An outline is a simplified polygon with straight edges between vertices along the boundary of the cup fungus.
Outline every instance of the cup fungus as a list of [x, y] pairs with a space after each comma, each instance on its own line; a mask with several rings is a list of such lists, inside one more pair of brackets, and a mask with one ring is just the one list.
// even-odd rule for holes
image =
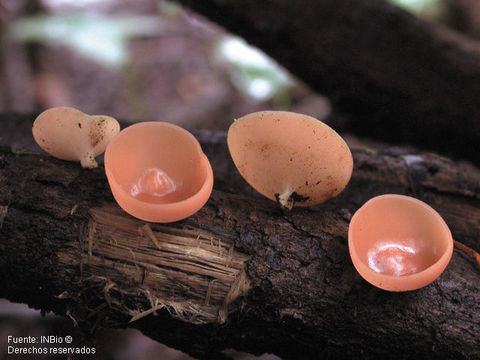
[[233, 160], [240, 173], [253, 188], [269, 199], [279, 202], [282, 206], [290, 209], [294, 206], [309, 206], [317, 204], [337, 195], [345, 188], [352, 174], [353, 162], [351, 153], [345, 141], [332, 129], [322, 122], [310, 116], [284, 111], [261, 111], [244, 116], [233, 123], [228, 132], [228, 146]]
[[100, 115], [88, 115], [76, 109], [69, 107], [57, 107], [42, 112], [36, 119], [32, 128], [33, 137], [40, 147], [53, 156], [63, 160], [76, 161], [80, 161], [82, 167], [89, 168], [93, 168], [98, 166], [95, 157], [101, 154], [105, 151], [107, 145], [112, 138], [117, 135], [120, 129], [119, 123], [112, 117]]
[[417, 199], [402, 195], [388, 194], [375, 197], [366, 202], [354, 215], [351, 220], [348, 233], [349, 250], [354, 266], [364, 279], [374, 285], [385, 290], [394, 291], [406, 291], [418, 289], [427, 285], [435, 280], [445, 269], [451, 258], [453, 250], [453, 240], [450, 230], [442, 218], [435, 210], [425, 203]]
[[189, 217], [199, 210], [207, 201], [211, 193], [213, 185], [213, 173], [209, 162], [200, 145], [193, 135], [181, 127], [166, 122], [141, 122], [123, 129], [109, 144], [105, 154], [105, 170], [111, 190], [117, 202], [125, 211], [133, 216], [146, 221], [157, 222], [173, 222]]

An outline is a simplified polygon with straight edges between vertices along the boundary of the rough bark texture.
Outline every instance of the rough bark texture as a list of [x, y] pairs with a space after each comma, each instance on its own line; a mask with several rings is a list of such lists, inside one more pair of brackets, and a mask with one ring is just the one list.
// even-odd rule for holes
[[[456, 240], [478, 249], [478, 231], [480, 227], [480, 170], [466, 163], [455, 162], [433, 154], [398, 148], [372, 148], [350, 139], [355, 165], [354, 175], [347, 189], [338, 197], [316, 207], [283, 211], [274, 203], [254, 193], [239, 176], [229, 158], [224, 135], [199, 131], [198, 135], [215, 171], [215, 188], [211, 198], [202, 210], [185, 221], [160, 226], [135, 220], [118, 209], [111, 196], [102, 168], [87, 171], [76, 164], [56, 160], [48, 156], [16, 152], [3, 148], [0, 153], [0, 296], [70, 317], [89, 333], [101, 327], [137, 327], [152, 338], [201, 358], [222, 358], [221, 350], [231, 348], [257, 353], [271, 352], [286, 358], [396, 358], [480, 359], [480, 271], [469, 257], [456, 250], [446, 271], [432, 284], [417, 291], [402, 293], [385, 292], [366, 283], [356, 272], [349, 258], [346, 239], [349, 220], [356, 209], [372, 196], [389, 192], [413, 195], [426, 201], [439, 211], [449, 225]], [[8, 134], [8, 121], [5, 117], [0, 123]], [[32, 119], [12, 118], [19, 125]]]
[[450, 31], [421, 21], [409, 14], [381, 0], [329, 0], [311, 1], [269, 0], [265, 1], [247, 0], [211, 0], [207, 1], [179, 0], [179, 1], [262, 49], [295, 75], [332, 100], [337, 111], [349, 115], [350, 122], [346, 130], [361, 135], [399, 143], [407, 143], [480, 162], [480, 154], [476, 149], [480, 131], [480, 44]]

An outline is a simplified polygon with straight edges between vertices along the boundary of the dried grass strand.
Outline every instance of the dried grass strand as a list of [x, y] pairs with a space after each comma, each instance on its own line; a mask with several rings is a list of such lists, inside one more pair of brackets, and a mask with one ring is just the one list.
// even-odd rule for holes
[[[227, 321], [228, 314], [240, 307], [238, 300], [248, 292], [249, 284], [245, 271], [245, 263], [250, 257], [235, 250], [232, 240], [203, 230], [190, 227], [179, 228], [168, 225], [149, 224], [132, 218], [119, 209], [110, 206], [90, 210], [91, 218], [84, 241], [87, 246], [80, 245], [81, 253], [80, 260], [87, 277], [81, 281], [101, 282], [105, 306], [125, 306], [116, 297], [120, 294], [142, 294], [144, 301], [139, 301], [139, 308], [126, 310], [131, 316], [130, 323], [164, 309], [174, 317], [196, 324], [202, 324], [215, 322], [222, 323]], [[75, 257], [64, 253], [61, 257], [64, 261], [72, 261]]]

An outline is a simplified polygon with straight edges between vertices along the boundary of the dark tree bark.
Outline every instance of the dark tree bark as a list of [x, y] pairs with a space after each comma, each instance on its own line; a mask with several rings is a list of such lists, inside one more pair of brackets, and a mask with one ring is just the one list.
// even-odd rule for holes
[[260, 48], [313, 88], [329, 97], [335, 105], [335, 110], [347, 115], [350, 120], [348, 127], [340, 130], [392, 142], [407, 143], [480, 162], [480, 153], [475, 150], [480, 133], [480, 44], [446, 29], [423, 22], [413, 16], [381, 0], [339, 0], [301, 1], [212, 0], [206, 1], [178, 0], [184, 4]]
[[[102, 168], [86, 171], [77, 164], [60, 161], [47, 156], [2, 149], [0, 155], [0, 296], [70, 317], [89, 333], [101, 327], [136, 327], [152, 338], [201, 358], [222, 358], [221, 350], [231, 348], [257, 353], [272, 352], [286, 358], [396, 358], [480, 359], [480, 271], [469, 257], [456, 250], [446, 271], [432, 284], [417, 291], [402, 293], [385, 292], [366, 283], [356, 272], [349, 258], [346, 239], [349, 220], [356, 209], [372, 196], [389, 192], [413, 195], [429, 203], [440, 212], [450, 226], [456, 240], [479, 249], [477, 237], [480, 226], [480, 170], [466, 163], [454, 162], [438, 155], [401, 148], [366, 147], [354, 139], [349, 140], [355, 160], [354, 175], [346, 190], [338, 197], [316, 207], [283, 211], [273, 202], [254, 193], [239, 176], [230, 160], [223, 133], [199, 132], [198, 136], [215, 172], [215, 190], [205, 207], [189, 219], [168, 225], [147, 224], [132, 218], [119, 209], [113, 200]], [[2, 125], [10, 123], [3, 117]]]
[[446, 20], [449, 25], [455, 29], [472, 37], [478, 39], [480, 38], [480, 3], [475, 0], [447, 0], [446, 4], [448, 15]]

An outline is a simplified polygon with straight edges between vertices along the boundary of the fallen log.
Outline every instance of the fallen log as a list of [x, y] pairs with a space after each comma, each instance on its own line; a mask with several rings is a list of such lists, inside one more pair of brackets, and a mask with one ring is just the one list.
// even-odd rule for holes
[[318, 206], [287, 211], [252, 191], [235, 170], [226, 148], [224, 134], [205, 131], [196, 133], [215, 171], [215, 184], [212, 196], [204, 208], [192, 217], [178, 223], [159, 225], [136, 220], [119, 209], [112, 197], [102, 168], [87, 170], [77, 164], [57, 160], [47, 156], [1, 148], [0, 154], [0, 296], [69, 317], [89, 334], [102, 327], [135, 327], [154, 339], [200, 358], [224, 358], [222, 350], [232, 348], [257, 354], [272, 352], [286, 359], [333, 358], [403, 358], [480, 359], [480, 272], [470, 257], [457, 250], [445, 272], [432, 284], [417, 291], [402, 293], [385, 292], [366, 283], [356, 272], [349, 258], [346, 238], [348, 223], [355, 210], [371, 197], [383, 193], [399, 193], [416, 196], [435, 207], [448, 223], [456, 240], [476, 249], [480, 248], [477, 237], [480, 226], [480, 170], [465, 162], [455, 162], [443, 157], [410, 149], [363, 145], [357, 138], [347, 138], [354, 156], [355, 166], [353, 179], [341, 195]]
[[399, 144], [411, 144], [480, 163], [480, 153], [475, 150], [480, 133], [480, 66], [480, 43], [440, 26], [425, 22], [383, 0], [326, 0], [316, 1], [302, 0], [293, 2], [288, 0], [274, 1], [237, 0], [207, 1], [177, 0], [187, 6], [263, 50], [287, 69], [314, 89], [328, 97], [334, 103], [334, 110], [346, 116], [349, 122], [342, 122], [342, 130]]

